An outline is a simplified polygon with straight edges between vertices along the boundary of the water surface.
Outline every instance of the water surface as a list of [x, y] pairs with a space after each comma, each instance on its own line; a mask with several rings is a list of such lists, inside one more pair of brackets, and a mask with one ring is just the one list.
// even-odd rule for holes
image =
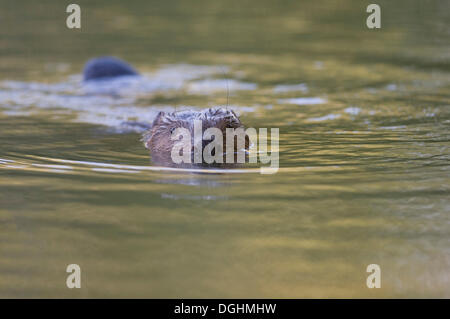
[[[135, 1], [126, 4], [118, 1], [78, 1], [82, 9], [82, 30], [70, 30], [65, 27], [65, 6], [55, 1], [1, 1], [0, 8], [0, 297], [73, 297], [220, 298], [243, 297], [284, 298], [317, 297], [450, 297], [449, 147], [450, 103], [450, 9], [448, 1], [378, 1], [382, 8], [382, 29], [370, 30], [365, 27], [367, 3], [351, 1], [237, 1]], [[248, 127], [277, 127], [280, 131], [280, 171], [273, 175], [261, 175], [252, 167], [212, 174], [155, 168], [140, 140], [140, 131], [120, 124], [126, 121], [150, 122], [160, 110], [200, 109], [228, 104]], [[80, 72], [85, 61], [98, 55], [116, 55], [129, 61], [143, 74], [140, 79], [126, 79], [102, 85], [82, 85]], [[366, 266], [373, 263], [382, 266], [382, 289], [366, 288]], [[67, 264], [78, 263], [82, 270], [82, 289], [66, 288]]]

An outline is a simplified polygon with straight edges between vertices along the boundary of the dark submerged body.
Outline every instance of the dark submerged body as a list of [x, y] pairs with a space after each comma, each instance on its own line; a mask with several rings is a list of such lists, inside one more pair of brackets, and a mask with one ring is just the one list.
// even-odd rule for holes
[[114, 57], [100, 57], [89, 60], [86, 64], [83, 71], [83, 81], [99, 80], [115, 78], [122, 76], [135, 76], [139, 75], [138, 73], [131, 65], [124, 61]]

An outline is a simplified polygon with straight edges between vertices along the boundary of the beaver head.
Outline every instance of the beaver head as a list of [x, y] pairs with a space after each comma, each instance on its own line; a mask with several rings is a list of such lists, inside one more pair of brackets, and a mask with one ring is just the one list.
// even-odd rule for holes
[[[175, 164], [171, 156], [172, 149], [177, 141], [173, 136], [173, 134], [177, 128], [183, 128], [188, 130], [192, 139], [191, 147], [190, 151], [191, 163], [194, 164], [194, 149], [195, 123], [201, 122], [201, 136], [209, 128], [217, 128], [222, 132], [223, 140], [223, 163], [226, 163], [225, 156], [227, 148], [226, 140], [227, 128], [233, 129], [244, 128], [239, 118], [232, 110], [228, 110], [224, 108], [212, 108], [201, 111], [195, 111], [191, 110], [166, 113], [164, 112], [159, 112], [150, 129], [144, 134], [143, 139], [146, 148], [150, 150], [152, 161], [157, 164], [167, 166], [196, 166], [189, 164]], [[245, 150], [238, 150], [239, 143], [237, 143], [237, 137], [233, 138], [235, 156], [238, 151], [243, 151], [248, 150], [249, 142], [248, 136], [245, 136]], [[202, 151], [204, 147], [217, 137], [211, 137], [211, 139], [202, 139]], [[197, 165], [207, 165], [202, 156], [201, 163], [196, 162]], [[214, 162], [213, 166], [225, 166]]]

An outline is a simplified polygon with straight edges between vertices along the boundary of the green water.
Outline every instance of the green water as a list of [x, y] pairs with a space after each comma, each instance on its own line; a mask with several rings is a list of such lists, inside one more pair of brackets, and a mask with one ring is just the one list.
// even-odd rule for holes
[[[0, 1], [0, 297], [83, 297], [210, 298], [253, 297], [276, 298], [329, 297], [450, 297], [449, 140], [450, 110], [450, 4], [446, 1], [378, 1], [382, 9], [382, 28], [372, 31], [365, 26], [367, 1], [179, 1], [77, 1], [82, 11], [82, 30], [71, 30], [66, 27], [65, 3], [54, 1]], [[226, 81], [230, 86], [229, 107], [235, 110], [247, 127], [280, 128], [280, 171], [274, 175], [262, 175], [249, 170], [238, 173], [210, 174], [156, 170], [137, 133], [120, 130], [122, 120], [150, 121], [159, 110], [202, 108], [227, 104]], [[114, 96], [89, 91], [80, 82], [80, 72], [87, 59], [101, 55], [116, 55], [130, 62], [143, 74], [144, 80]], [[81, 289], [66, 288], [66, 266], [75, 263], [81, 266]], [[379, 264], [382, 272], [381, 289], [367, 289], [368, 264]]]

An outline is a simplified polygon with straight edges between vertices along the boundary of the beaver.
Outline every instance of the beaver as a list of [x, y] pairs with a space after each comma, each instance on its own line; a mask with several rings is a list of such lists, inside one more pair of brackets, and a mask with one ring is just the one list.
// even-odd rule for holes
[[[150, 150], [152, 161], [159, 165], [179, 167], [217, 166], [234, 167], [238, 156], [237, 152], [249, 150], [249, 137], [245, 134], [244, 146], [244, 150], [239, 150], [238, 138], [234, 137], [234, 159], [233, 163], [226, 163], [226, 128], [236, 129], [240, 128], [245, 129], [239, 118], [234, 111], [219, 107], [198, 111], [191, 110], [166, 113], [164, 112], [159, 112], [152, 125], [133, 121], [122, 123], [122, 126], [137, 131], [143, 129], [147, 129], [142, 138], [146, 148]], [[202, 155], [201, 162], [195, 161], [194, 154], [194, 146], [190, 150], [191, 163], [175, 163], [172, 158], [172, 149], [177, 141], [171, 139], [173, 131], [178, 128], [184, 128], [188, 130], [192, 138], [195, 136], [194, 127], [194, 122], [199, 119], [202, 124], [201, 133], [203, 138], [203, 133], [209, 128], [217, 128], [222, 132], [223, 142], [222, 154], [223, 158], [222, 163], [206, 163]], [[84, 68], [83, 75], [83, 81], [104, 80], [108, 80], [123, 76], [138, 76], [139, 74], [131, 65], [124, 61], [114, 57], [105, 56], [92, 59], [87, 62]], [[202, 154], [205, 147], [213, 138], [209, 140], [202, 139]], [[244, 157], [247, 158], [246, 152]]]
[[[200, 167], [204, 166], [223, 167], [237, 166], [232, 163], [226, 163], [226, 128], [236, 129], [241, 128], [245, 130], [244, 126], [234, 111], [219, 107], [217, 108], [211, 108], [199, 111], [190, 110], [170, 112], [159, 112], [149, 130], [143, 134], [142, 140], [146, 148], [150, 150], [152, 160], [155, 164], [176, 167]], [[202, 156], [201, 162], [195, 162], [194, 155], [194, 138], [195, 134], [194, 127], [194, 123], [197, 119], [201, 121], [201, 135], [209, 128], [217, 128], [222, 132], [223, 140], [223, 163], [206, 163]], [[190, 163], [174, 163], [171, 153], [174, 146], [177, 141], [172, 139], [172, 135], [177, 128], [184, 128], [188, 130], [192, 139], [190, 154], [191, 159]], [[244, 152], [249, 149], [249, 138], [245, 134], [244, 149], [239, 150], [238, 146], [237, 137], [234, 138], [234, 163], [236, 163], [237, 153], [241, 151]], [[216, 138], [202, 139], [202, 152], [206, 145]], [[213, 149], [212, 155], [215, 155]]]
[[123, 76], [138, 76], [139, 74], [131, 65], [124, 61], [114, 57], [107, 56], [103, 57], [100, 57], [89, 60], [86, 64], [83, 71], [83, 81], [102, 80], [120, 77]]

